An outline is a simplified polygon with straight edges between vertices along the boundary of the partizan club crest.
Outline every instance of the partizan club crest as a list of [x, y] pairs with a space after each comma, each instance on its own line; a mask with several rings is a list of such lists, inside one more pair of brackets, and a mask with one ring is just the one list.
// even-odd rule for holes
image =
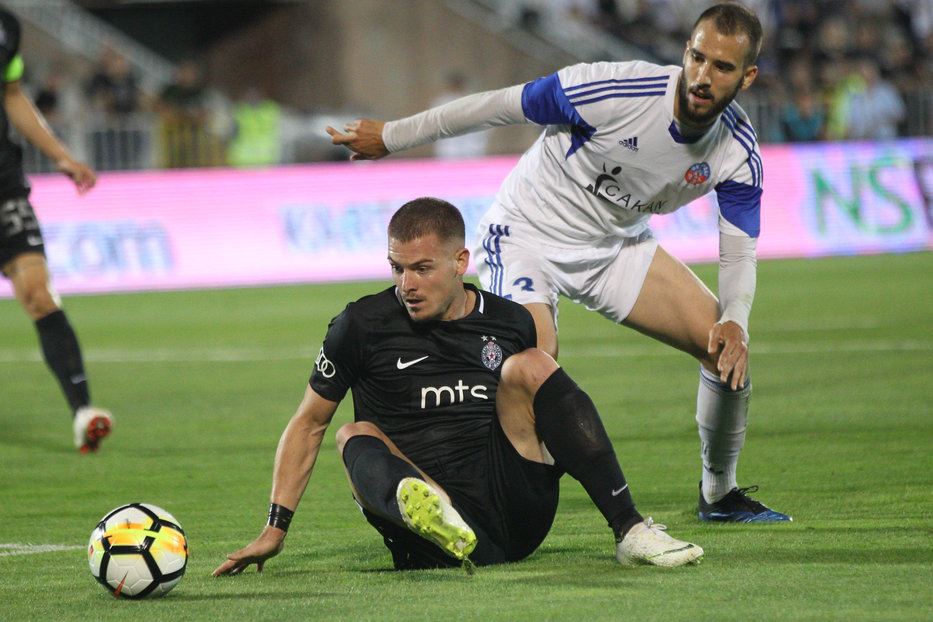
[[481, 355], [483, 364], [490, 370], [495, 370], [501, 365], [503, 358], [503, 353], [501, 347], [497, 344], [495, 336], [485, 336], [484, 334], [483, 339], [485, 343], [482, 350]]

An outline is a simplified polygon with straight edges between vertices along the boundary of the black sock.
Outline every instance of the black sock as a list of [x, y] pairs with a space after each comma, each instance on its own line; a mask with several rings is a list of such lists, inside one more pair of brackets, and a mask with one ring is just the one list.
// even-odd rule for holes
[[364, 506], [371, 511], [402, 526], [405, 525], [397, 503], [396, 494], [399, 482], [406, 477], [422, 478], [421, 474], [410, 464], [392, 453], [383, 441], [373, 436], [365, 435], [357, 435], [350, 438], [343, 447], [343, 460], [352, 483]]
[[80, 348], [76, 335], [63, 311], [59, 309], [35, 321], [35, 324], [46, 363], [55, 375], [73, 412], [89, 404], [89, 391]]
[[534, 398], [535, 427], [539, 436], [559, 466], [581, 483], [616, 535], [620, 537], [643, 519], [636, 509], [616, 455], [593, 402], [562, 369], [558, 369], [539, 388]]

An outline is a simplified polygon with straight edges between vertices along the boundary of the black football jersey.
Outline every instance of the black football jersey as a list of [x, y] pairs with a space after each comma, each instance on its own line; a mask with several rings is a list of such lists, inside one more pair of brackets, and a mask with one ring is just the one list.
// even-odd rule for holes
[[477, 295], [473, 311], [463, 318], [450, 321], [412, 322], [394, 287], [349, 304], [342, 313], [332, 320], [309, 381], [312, 388], [325, 398], [339, 402], [351, 388], [356, 420], [373, 422], [414, 462], [430, 473], [431, 464], [458, 460], [471, 453], [485, 451], [496, 414], [495, 399], [503, 362], [511, 355], [536, 345], [536, 334], [532, 317], [524, 307], [466, 284]]
[[[20, 193], [28, 188], [22, 169], [22, 152], [20, 147], [11, 140], [9, 122], [4, 105], [0, 105], [0, 199], [9, 197]], [[4, 76], [10, 63], [19, 52], [21, 31], [20, 24], [16, 17], [0, 7], [0, 77]], [[0, 79], [0, 86], [5, 96], [6, 82]]]

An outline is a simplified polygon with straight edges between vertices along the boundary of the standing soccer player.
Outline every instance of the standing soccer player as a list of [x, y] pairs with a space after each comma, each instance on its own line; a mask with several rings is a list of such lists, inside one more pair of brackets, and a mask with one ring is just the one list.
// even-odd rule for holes
[[[660, 66], [640, 61], [575, 65], [523, 85], [473, 95], [398, 121], [357, 120], [345, 126], [345, 133], [327, 128], [334, 142], [354, 150], [353, 159], [372, 159], [450, 136], [501, 125], [533, 122], [546, 128], [504, 182], [481, 224], [480, 277], [486, 289], [527, 306], [535, 321], [539, 348], [557, 356], [557, 305], [559, 293], [623, 324], [694, 356], [701, 363], [696, 415], [701, 443], [702, 470], [699, 501], [699, 519], [732, 522], [767, 522], [791, 520], [748, 496], [749, 488], [737, 488], [736, 465], [744, 441], [751, 384], [748, 375], [748, 322], [756, 285], [756, 242], [759, 234], [762, 163], [754, 130], [734, 97], [754, 83], [763, 30], [755, 14], [738, 4], [718, 4], [700, 14], [686, 47], [682, 66]], [[719, 300], [685, 265], [660, 248], [648, 225], [650, 215], [670, 213], [712, 190], [718, 195], [720, 243]]]
[[479, 565], [519, 561], [532, 553], [548, 533], [556, 512], [561, 474], [565, 472], [580, 481], [615, 534], [617, 561], [626, 565], [641, 563], [674, 568], [697, 560], [703, 553], [701, 547], [669, 537], [662, 526], [640, 515], [593, 402], [547, 354], [535, 347], [535, 322], [522, 306], [462, 283], [469, 261], [462, 216], [451, 203], [423, 197], [403, 205], [390, 219], [388, 257], [396, 286], [349, 304], [330, 324], [302, 403], [282, 434], [276, 455], [268, 524], [258, 538], [220, 564], [213, 575], [237, 574], [255, 562], [261, 572], [264, 562], [282, 549], [287, 529], [310, 478], [324, 434], [342, 398], [352, 389], [355, 421], [339, 428], [336, 441], [355, 497], [369, 522], [383, 537], [397, 570], [452, 566], [468, 558]]
[[97, 450], [100, 442], [112, 429], [112, 415], [105, 410], [91, 406], [89, 389], [78, 340], [65, 313], [60, 307], [60, 300], [51, 283], [41, 231], [29, 198], [30, 188], [23, 171], [21, 149], [8, 137], [10, 124], [72, 180], [80, 193], [89, 191], [97, 181], [94, 171], [74, 158], [54, 135], [21, 86], [24, 64], [19, 52], [21, 29], [16, 17], [0, 7], [0, 68], [3, 80], [3, 105], [0, 114], [0, 271], [11, 281], [16, 297], [35, 324], [45, 360], [57, 379], [73, 414], [74, 445], [83, 453]]

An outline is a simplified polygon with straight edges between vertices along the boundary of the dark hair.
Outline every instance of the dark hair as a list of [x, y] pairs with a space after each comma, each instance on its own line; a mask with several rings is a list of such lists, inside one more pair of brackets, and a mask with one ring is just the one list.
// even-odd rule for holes
[[447, 201], [430, 197], [422, 197], [408, 202], [398, 209], [392, 217], [388, 226], [388, 237], [401, 242], [406, 242], [435, 233], [441, 242], [456, 241], [462, 245], [465, 241], [465, 226], [463, 218], [458, 209]]
[[741, 4], [735, 3], [720, 3], [705, 10], [694, 23], [693, 32], [700, 23], [708, 19], [712, 20], [718, 32], [727, 35], [733, 35], [739, 33], [747, 35], [750, 44], [745, 60], [746, 66], [754, 64], [760, 51], [763, 33], [761, 24], [755, 13]]

